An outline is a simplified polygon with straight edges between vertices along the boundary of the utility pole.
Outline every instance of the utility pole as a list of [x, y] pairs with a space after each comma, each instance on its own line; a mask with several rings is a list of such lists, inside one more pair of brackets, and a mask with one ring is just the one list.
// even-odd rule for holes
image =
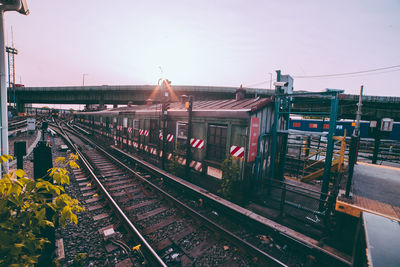
[[346, 187], [345, 197], [348, 198], [350, 197], [350, 193], [352, 182], [353, 175], [354, 171], [354, 165], [356, 164], [360, 137], [360, 122], [361, 116], [362, 102], [363, 88], [363, 84], [360, 89], [360, 92], [358, 106], [356, 117], [356, 125], [353, 133], [351, 137], [351, 142], [350, 147], [349, 158], [348, 175]]
[[185, 173], [186, 178], [190, 178], [190, 171], [191, 153], [191, 149], [190, 142], [192, 134], [192, 121], [193, 111], [192, 113], [193, 105], [193, 96], [189, 96], [189, 101], [185, 103], [185, 106], [188, 111], [188, 128], [187, 133], [186, 152], [186, 160]]
[[356, 126], [353, 135], [357, 137], [359, 136], [360, 121], [361, 117], [362, 104], [363, 86], [364, 85], [361, 85], [359, 98], [358, 107], [356, 118]]
[[167, 80], [162, 80], [161, 88], [162, 96], [162, 112], [161, 116], [162, 136], [162, 159], [161, 166], [164, 171], [165, 167], [165, 163], [167, 160], [167, 151], [166, 147], [167, 137], [167, 123], [168, 115], [169, 101], [169, 97], [167, 89], [167, 84], [165, 84], [170, 82]]
[[[26, 15], [30, 14], [25, 0], [17, 0], [10, 3], [3, 3], [0, 7], [0, 92], [1, 106], [0, 110], [1, 118], [0, 130], [1, 148], [1, 154], [9, 154], [8, 137], [8, 122], [7, 99], [6, 76], [5, 59], [5, 47], [4, 24], [4, 13], [7, 11], [17, 11], [22, 14]], [[8, 164], [5, 164], [5, 172], [9, 171], [8, 170]]]
[[[15, 97], [15, 55], [19, 54], [18, 53], [18, 50], [13, 47], [6, 46], [6, 50], [8, 58], [8, 78], [9, 88], [12, 89], [13, 93], [13, 99], [14, 107], [16, 106]], [[11, 57], [10, 55], [11, 53]]]

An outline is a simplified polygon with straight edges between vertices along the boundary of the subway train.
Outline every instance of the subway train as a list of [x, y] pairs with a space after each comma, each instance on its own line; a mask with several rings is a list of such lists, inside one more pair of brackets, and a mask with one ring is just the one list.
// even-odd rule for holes
[[[166, 165], [174, 159], [181, 165], [181, 169], [189, 167], [192, 181], [209, 189], [216, 189], [221, 182], [223, 177], [222, 165], [225, 159], [231, 155], [239, 168], [236, 180], [252, 179], [254, 169], [258, 136], [270, 131], [273, 123], [273, 101], [269, 98], [240, 98], [224, 100], [194, 101], [191, 113], [188, 108], [188, 99], [184, 97], [180, 101], [169, 103], [163, 108], [162, 104], [150, 102], [144, 105], [121, 107], [107, 110], [88, 112], [82, 112], [74, 114], [75, 123], [84, 128], [113, 141], [118, 148], [140, 155], [159, 166], [162, 161], [167, 161]], [[186, 158], [188, 143], [190, 147], [189, 159]], [[187, 132], [191, 121], [191, 133]], [[165, 133], [165, 142], [163, 137]]]
[[[329, 126], [329, 121], [326, 121], [314, 119], [291, 119], [290, 124], [290, 129], [310, 132], [328, 132]], [[343, 136], [346, 129], [346, 136], [351, 136], [354, 130], [355, 126], [355, 121], [351, 120], [341, 120], [336, 122], [336, 131], [334, 135]], [[384, 137], [384, 139], [400, 141], [400, 122], [393, 122], [391, 129]], [[366, 121], [360, 121], [360, 138], [374, 138], [370, 126], [372, 122]]]

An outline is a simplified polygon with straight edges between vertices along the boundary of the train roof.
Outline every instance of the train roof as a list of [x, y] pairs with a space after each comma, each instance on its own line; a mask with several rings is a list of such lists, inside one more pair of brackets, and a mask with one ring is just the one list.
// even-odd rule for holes
[[[221, 100], [193, 101], [193, 116], [216, 117], [241, 117], [245, 118], [249, 117], [251, 113], [259, 110], [265, 107], [272, 102], [272, 98], [246, 98], [238, 100], [233, 99]], [[138, 105], [122, 107], [99, 111], [83, 112], [77, 114], [92, 115], [117, 115], [144, 114], [159, 113], [161, 110], [161, 103], [156, 104]], [[168, 114], [178, 116], [186, 114], [187, 110], [184, 102], [174, 102], [169, 103]]]

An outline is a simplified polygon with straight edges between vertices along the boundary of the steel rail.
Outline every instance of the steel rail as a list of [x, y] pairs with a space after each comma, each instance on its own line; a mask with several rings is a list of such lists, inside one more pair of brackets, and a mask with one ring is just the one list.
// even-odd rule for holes
[[[341, 265], [350, 266], [351, 264], [350, 260], [342, 257], [329, 250], [329, 248], [325, 248], [320, 246], [313, 243], [308, 242], [304, 240], [300, 240], [286, 233], [286, 232], [268, 225], [261, 224], [257, 219], [252, 218], [256, 227], [260, 227], [260, 229], [268, 229], [281, 236], [291, 243], [299, 245], [304, 249], [313, 251], [323, 258], [329, 259], [335, 261]], [[143, 160], [137, 158], [124, 152], [117, 148], [114, 148], [114, 150], [129, 157], [138, 162], [141, 166], [149, 171], [149, 172], [156, 173], [179, 186], [196, 194], [211, 204], [219, 207], [222, 209], [228, 209], [236, 215], [243, 220], [243, 217], [249, 218], [247, 216], [238, 211], [236, 211], [213, 199], [203, 192], [198, 192], [184, 184], [169, 177], [166, 172], [150, 164]], [[90, 142], [93, 142], [88, 138], [84, 138]], [[146, 182], [150, 181], [144, 180]]]
[[[283, 231], [273, 227], [259, 224], [261, 223], [253, 218], [252, 218], [254, 225], [262, 225], [260, 229], [265, 229], [265, 227], [285, 238], [293, 243], [300, 245], [304, 248], [317, 252], [318, 255], [337, 261], [337, 263], [343, 264], [345, 266], [351, 266], [351, 262], [348, 260], [339, 256], [332, 252], [322, 247], [296, 238], [289, 235]], [[247, 215], [243, 214], [228, 207], [207, 196], [204, 192], [198, 192], [193, 189], [186, 186], [178, 181], [176, 181], [159, 171], [157, 167], [149, 166], [150, 164], [141, 159], [134, 158], [142, 167], [153, 173], [158, 172], [162, 176], [173, 182], [177, 185], [191, 191], [210, 203], [223, 209], [228, 209], [236, 215], [243, 220], [243, 216], [245, 219], [249, 219]], [[114, 148], [117, 152], [125, 154], [133, 158], [132, 156], [125, 153], [117, 148]]]
[[132, 223], [125, 213], [123, 211], [108, 192], [99, 180], [94, 172], [92, 167], [89, 162], [83, 154], [75, 145], [69, 137], [62, 128], [58, 125], [60, 130], [62, 134], [61, 135], [65, 140], [75, 151], [79, 156], [79, 157], [89, 172], [93, 179], [101, 190], [101, 192], [114, 210], [120, 218], [121, 218], [128, 229], [131, 232], [136, 236], [143, 245], [140, 249], [144, 249], [143, 254], [147, 256], [145, 260], [149, 260], [151, 264], [156, 264], [159, 266], [167, 266], [142, 235]]
[[124, 168], [137, 178], [150, 186], [164, 196], [180, 207], [191, 213], [195, 217], [200, 220], [207, 223], [206, 227], [207, 226], [211, 229], [221, 232], [227, 239], [250, 252], [253, 255], [257, 257], [268, 261], [271, 263], [276, 264], [280, 266], [287, 266], [287, 265], [265, 252], [257, 248], [257, 247], [242, 239], [233, 233], [204, 216], [171, 195], [156, 185], [152, 183], [142, 176], [137, 173], [128, 166], [106, 151], [91, 140], [85, 137], [82, 137], [94, 146], [104, 154], [118, 164]]

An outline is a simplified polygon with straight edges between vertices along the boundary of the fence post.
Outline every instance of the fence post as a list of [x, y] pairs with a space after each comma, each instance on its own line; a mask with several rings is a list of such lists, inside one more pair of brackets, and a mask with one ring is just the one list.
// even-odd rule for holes
[[357, 137], [353, 136], [352, 135], [351, 140], [350, 151], [349, 156], [348, 175], [346, 188], [345, 197], [349, 199], [351, 187], [352, 183], [352, 179], [354, 171], [354, 167], [356, 158], [356, 149]]
[[286, 185], [287, 184], [283, 183], [281, 195], [280, 208], [280, 213], [279, 217], [282, 218], [284, 215], [284, 208], [286, 196]]

